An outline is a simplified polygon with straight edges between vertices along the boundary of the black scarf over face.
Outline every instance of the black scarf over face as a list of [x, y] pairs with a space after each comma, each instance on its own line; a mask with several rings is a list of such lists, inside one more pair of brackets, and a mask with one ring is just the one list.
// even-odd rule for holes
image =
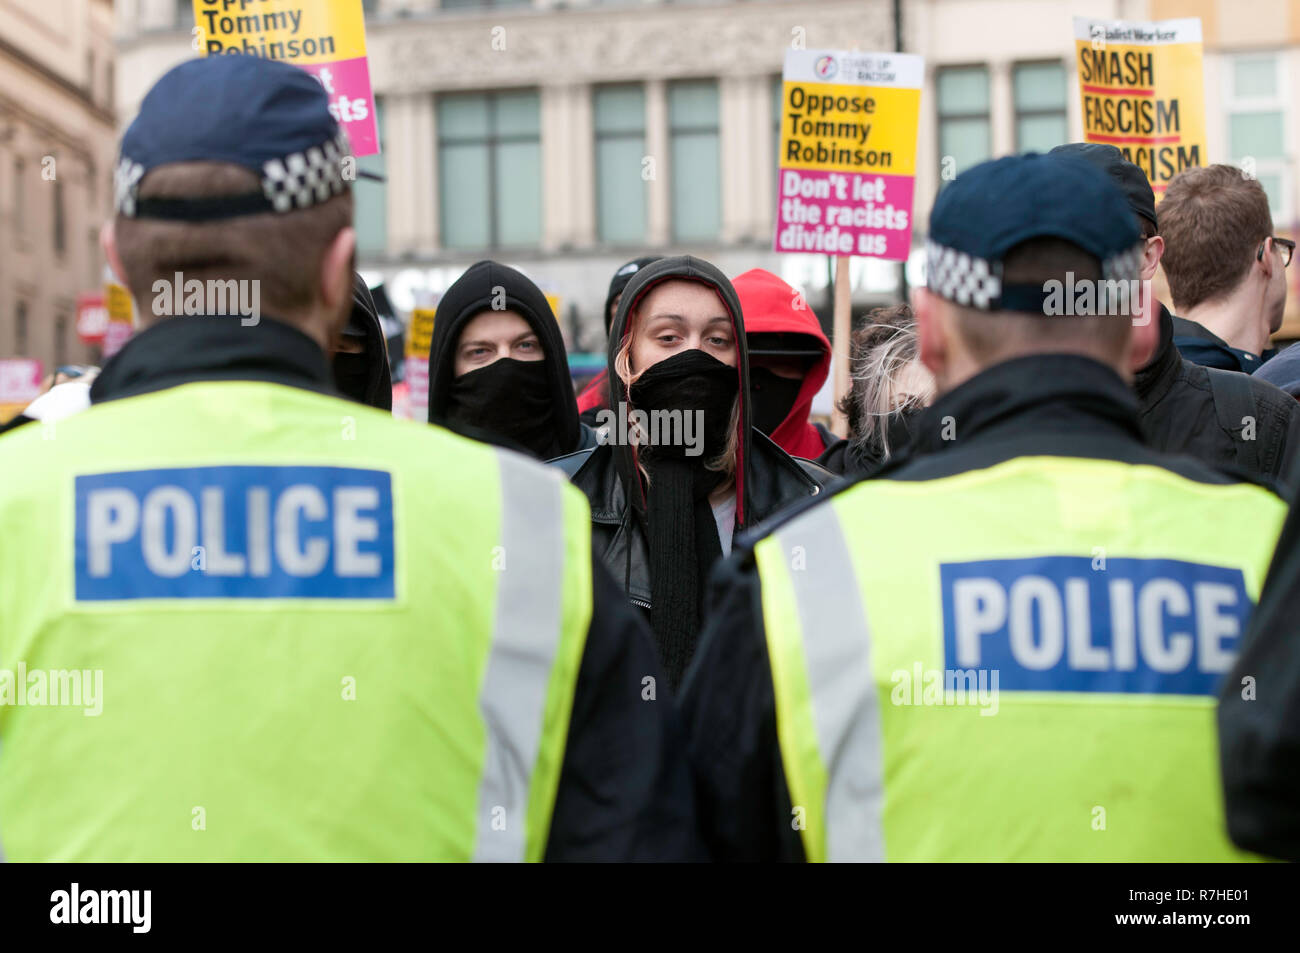
[[449, 386], [445, 422], [450, 428], [469, 436], [491, 435], [501, 439], [492, 442], [512, 444], [542, 461], [562, 454], [554, 419], [554, 408], [546, 361], [522, 361], [511, 358], [501, 358], [488, 365], [468, 372], [454, 379]]
[[[651, 624], [667, 676], [674, 690], [680, 683], [693, 652], [703, 613], [701, 602], [708, 571], [721, 555], [721, 545], [708, 495], [725, 479], [725, 474], [707, 467], [727, 446], [738, 387], [738, 371], [700, 350], [691, 348], [647, 368], [629, 388], [632, 408], [648, 413], [679, 410], [683, 428], [650, 425], [637, 456], [649, 475], [644, 523], [648, 546], [651, 587]], [[692, 440], [688, 447], [683, 436], [689, 414]], [[643, 442], [658, 437], [660, 444]], [[676, 444], [662, 443], [676, 437]]]
[[766, 434], [771, 435], [788, 417], [803, 385], [803, 377], [786, 378], [765, 367], [750, 367], [750, 393], [752, 404], [753, 425]]
[[[454, 387], [474, 406], [461, 405], [459, 432], [482, 441], [525, 450], [546, 459], [578, 450], [584, 434], [578, 419], [577, 403], [560, 327], [542, 291], [520, 271], [486, 259], [473, 265], [446, 290], [437, 307], [429, 351], [428, 422], [448, 426]], [[484, 375], [488, 367], [455, 377], [455, 355], [467, 323], [486, 312], [505, 309], [519, 314], [537, 336], [544, 358], [520, 372], [503, 367]], [[501, 375], [512, 376], [516, 384], [528, 388], [527, 393], [507, 393], [509, 400], [487, 416], [478, 396], [465, 395], [467, 388], [501, 391]], [[544, 409], [535, 404], [538, 394], [529, 382], [541, 374], [547, 382], [546, 397], [550, 404]], [[543, 412], [552, 427], [554, 442], [542, 438], [538, 424]], [[471, 433], [467, 418], [478, 422]], [[503, 408], [511, 409], [507, 420]], [[527, 419], [536, 411], [538, 419]]]

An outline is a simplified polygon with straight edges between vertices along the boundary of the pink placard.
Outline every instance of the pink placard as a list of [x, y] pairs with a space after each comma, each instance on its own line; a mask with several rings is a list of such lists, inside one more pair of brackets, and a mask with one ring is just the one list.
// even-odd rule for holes
[[379, 147], [373, 94], [366, 57], [326, 63], [300, 66], [305, 70], [315, 76], [324, 88], [329, 100], [329, 109], [347, 133], [354, 155], [359, 157], [378, 154]]
[[909, 176], [783, 168], [779, 174], [774, 251], [854, 256], [867, 256], [899, 261], [907, 260], [911, 246], [914, 178]]
[[39, 396], [42, 382], [42, 362], [36, 359], [18, 358], [0, 359], [0, 403], [27, 403]]

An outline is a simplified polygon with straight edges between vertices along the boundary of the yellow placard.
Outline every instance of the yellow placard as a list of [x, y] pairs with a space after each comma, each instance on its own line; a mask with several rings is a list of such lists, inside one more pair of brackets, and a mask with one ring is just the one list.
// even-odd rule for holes
[[780, 151], [781, 165], [828, 171], [914, 175], [921, 89], [892, 88], [786, 81], [783, 85], [783, 108]]
[[1191, 19], [1145, 23], [1075, 18], [1076, 60], [1080, 86], [1084, 141], [1114, 145], [1146, 174], [1159, 201], [1172, 178], [1185, 168], [1203, 165], [1207, 160], [1201, 32], [1199, 20]]
[[417, 309], [412, 310], [411, 322], [406, 345], [406, 357], [428, 359], [430, 351], [436, 311], [432, 309]]
[[289, 62], [301, 66], [365, 57], [365, 39], [362, 0], [192, 0], [195, 19], [194, 39], [196, 50], [204, 55], [220, 55], [236, 52]]
[[115, 323], [133, 325], [133, 303], [129, 291], [123, 286], [114, 282], [107, 282], [105, 286], [105, 304], [108, 314], [108, 322]]

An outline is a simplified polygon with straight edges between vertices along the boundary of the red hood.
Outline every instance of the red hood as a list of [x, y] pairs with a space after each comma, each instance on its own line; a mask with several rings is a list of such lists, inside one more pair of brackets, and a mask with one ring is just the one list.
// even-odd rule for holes
[[792, 456], [815, 458], [823, 452], [825, 445], [820, 433], [808, 420], [812, 399], [825, 383], [831, 368], [831, 346], [815, 314], [797, 290], [772, 273], [761, 269], [753, 269], [735, 278], [732, 282], [741, 303], [747, 335], [758, 333], [798, 333], [814, 339], [820, 348], [821, 357], [808, 371], [789, 414], [770, 436], [775, 443]]

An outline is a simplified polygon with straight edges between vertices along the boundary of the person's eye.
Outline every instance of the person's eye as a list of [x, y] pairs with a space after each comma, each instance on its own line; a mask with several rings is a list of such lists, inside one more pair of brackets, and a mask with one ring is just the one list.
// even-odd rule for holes
[[520, 343], [519, 348], [526, 350], [535, 350], [538, 346], [538, 342], [535, 340], [527, 340]]
[[715, 336], [708, 339], [709, 343], [716, 347], [723, 348], [731, 346], [731, 340], [729, 337], [721, 336]]
[[665, 345], [665, 346], [669, 346], [679, 340], [678, 336], [676, 334], [666, 333], [657, 336], [656, 340]]

